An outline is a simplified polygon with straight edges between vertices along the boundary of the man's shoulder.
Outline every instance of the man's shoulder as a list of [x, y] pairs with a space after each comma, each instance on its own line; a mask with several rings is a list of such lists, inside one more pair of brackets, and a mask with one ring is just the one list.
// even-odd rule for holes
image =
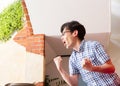
[[93, 46], [101, 44], [99, 41], [93, 40], [85, 40], [85, 45], [89, 46]]
[[85, 40], [85, 43], [96, 44], [97, 43], [101, 43], [99, 41], [93, 40]]

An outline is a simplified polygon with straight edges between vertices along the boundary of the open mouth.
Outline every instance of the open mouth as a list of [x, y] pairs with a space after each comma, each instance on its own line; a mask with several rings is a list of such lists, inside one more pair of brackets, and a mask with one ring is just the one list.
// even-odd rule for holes
[[63, 41], [64, 46], [66, 46], [66, 41]]
[[68, 46], [66, 41], [63, 41], [64, 46], [68, 49]]

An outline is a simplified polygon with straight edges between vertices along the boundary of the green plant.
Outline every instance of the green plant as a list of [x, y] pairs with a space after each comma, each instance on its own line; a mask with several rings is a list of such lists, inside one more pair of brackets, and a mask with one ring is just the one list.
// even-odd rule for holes
[[21, 2], [21, 0], [17, 0], [11, 4], [0, 13], [0, 39], [1, 41], [5, 41], [9, 40], [14, 32], [20, 30], [23, 26], [23, 21], [22, 20], [23, 16], [23, 12]]
[[54, 83], [54, 86], [63, 86], [67, 83], [65, 81], [58, 78], [50, 78], [49, 74], [48, 76], [47, 74], [45, 77], [45, 86], [53, 86]]

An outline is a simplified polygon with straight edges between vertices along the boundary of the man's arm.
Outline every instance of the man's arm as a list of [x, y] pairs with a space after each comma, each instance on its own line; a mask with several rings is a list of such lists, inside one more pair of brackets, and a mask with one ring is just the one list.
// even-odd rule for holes
[[114, 73], [115, 72], [115, 68], [110, 59], [102, 65], [98, 66], [96, 66], [92, 65], [91, 61], [89, 59], [85, 59], [85, 61], [83, 65], [83, 68], [87, 70], [96, 72], [107, 73]]
[[62, 67], [62, 59], [59, 55], [58, 57], [54, 58], [54, 61], [58, 70], [62, 77], [66, 82], [69, 86], [78, 86], [78, 76], [80, 75], [69, 75]]
[[106, 63], [100, 66], [93, 66], [92, 71], [100, 72], [105, 73], [114, 73], [115, 72], [115, 68], [111, 61], [112, 60], [108, 60]]

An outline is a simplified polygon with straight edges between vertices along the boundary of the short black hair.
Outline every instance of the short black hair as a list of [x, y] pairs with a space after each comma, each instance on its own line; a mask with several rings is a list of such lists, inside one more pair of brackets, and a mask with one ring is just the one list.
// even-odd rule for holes
[[78, 30], [78, 38], [82, 41], [83, 40], [86, 33], [85, 27], [77, 21], [70, 21], [72, 22], [67, 22], [62, 25], [61, 28], [61, 34], [65, 28], [69, 30], [70, 30], [71, 33], [75, 31], [76, 30]]

